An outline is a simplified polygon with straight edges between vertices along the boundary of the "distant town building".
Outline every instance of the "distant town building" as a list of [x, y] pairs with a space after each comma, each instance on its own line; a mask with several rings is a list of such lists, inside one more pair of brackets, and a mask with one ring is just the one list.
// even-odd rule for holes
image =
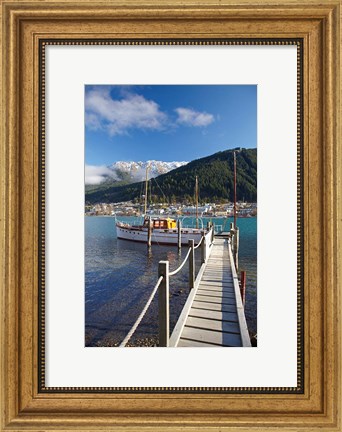
[[[197, 212], [198, 210], [198, 214], [205, 214], [212, 211], [212, 206], [210, 205], [206, 205], [204, 206], [199, 206]], [[196, 207], [194, 206], [187, 206], [189, 207], [184, 207], [182, 210], [183, 214], [190, 215], [196, 214]]]

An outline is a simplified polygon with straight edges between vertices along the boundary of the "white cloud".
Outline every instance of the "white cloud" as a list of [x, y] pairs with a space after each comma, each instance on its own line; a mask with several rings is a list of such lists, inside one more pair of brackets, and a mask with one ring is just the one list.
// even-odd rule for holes
[[101, 128], [101, 125], [100, 120], [96, 114], [88, 112], [86, 112], [85, 115], [85, 123], [87, 126], [88, 127], [93, 130], [96, 130]]
[[196, 127], [202, 127], [207, 126], [214, 121], [214, 115], [204, 112], [198, 112], [188, 108], [179, 107], [175, 109], [178, 116], [177, 123], [184, 125]]
[[85, 102], [86, 114], [85, 118], [87, 127], [91, 129], [105, 129], [111, 135], [125, 134], [131, 129], [136, 129], [163, 130], [168, 120], [167, 115], [161, 111], [159, 105], [154, 101], [145, 99], [142, 95], [128, 93], [121, 99], [112, 99], [109, 88], [100, 87], [89, 91], [86, 95]]
[[115, 173], [109, 168], [105, 166], [101, 166], [85, 165], [85, 184], [88, 185], [97, 185], [101, 183], [108, 177], [115, 178]]

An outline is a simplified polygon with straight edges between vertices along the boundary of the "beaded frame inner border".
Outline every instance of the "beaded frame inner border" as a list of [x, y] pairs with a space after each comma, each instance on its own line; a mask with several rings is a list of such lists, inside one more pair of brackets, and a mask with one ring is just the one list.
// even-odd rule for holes
[[[183, 393], [262, 394], [267, 393], [278, 394], [304, 394], [304, 339], [303, 257], [303, 141], [303, 38], [288, 38], [266, 39], [261, 38], [233, 39], [216, 39], [174, 39], [170, 40], [156, 39], [127, 39], [123, 40], [111, 39], [40, 39], [39, 44], [39, 237], [38, 260], [39, 264], [38, 335], [38, 384], [39, 392], [46, 393]], [[288, 45], [297, 46], [297, 387], [292, 387], [45, 387], [45, 343], [46, 339], [45, 330], [45, 247], [45, 156], [46, 134], [45, 125], [46, 117], [45, 113], [46, 103], [45, 71], [46, 47], [56, 45], [72, 46], [87, 45], [99, 46], [110, 45], [185, 45], [189, 46], [198, 45], [249, 45], [263, 46], [268, 45]]]

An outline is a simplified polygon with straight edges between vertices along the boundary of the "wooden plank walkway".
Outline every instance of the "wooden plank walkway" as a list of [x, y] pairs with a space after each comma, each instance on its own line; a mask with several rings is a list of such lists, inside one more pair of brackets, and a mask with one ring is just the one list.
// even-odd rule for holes
[[202, 272], [198, 276], [196, 285], [192, 290], [171, 336], [170, 346], [187, 347], [247, 347], [251, 346], [239, 287], [237, 274], [234, 265], [230, 243], [227, 238], [214, 238], [210, 256]]

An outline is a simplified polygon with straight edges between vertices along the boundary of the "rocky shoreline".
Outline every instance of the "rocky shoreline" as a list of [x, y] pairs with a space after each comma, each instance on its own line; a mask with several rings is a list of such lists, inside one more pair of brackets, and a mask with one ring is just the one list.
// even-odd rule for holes
[[[157, 335], [153, 335], [155, 336], [141, 337], [130, 340], [127, 344], [126, 347], [158, 347], [159, 345], [159, 339]], [[117, 347], [119, 346], [119, 342], [107, 341], [105, 344], [98, 345], [96, 346]], [[251, 343], [253, 347], [257, 347], [257, 334], [250, 334]]]
[[132, 340], [134, 341], [129, 341], [126, 346], [127, 347], [158, 347], [159, 345], [159, 340], [158, 336], [149, 336], [151, 337], [139, 338]]

